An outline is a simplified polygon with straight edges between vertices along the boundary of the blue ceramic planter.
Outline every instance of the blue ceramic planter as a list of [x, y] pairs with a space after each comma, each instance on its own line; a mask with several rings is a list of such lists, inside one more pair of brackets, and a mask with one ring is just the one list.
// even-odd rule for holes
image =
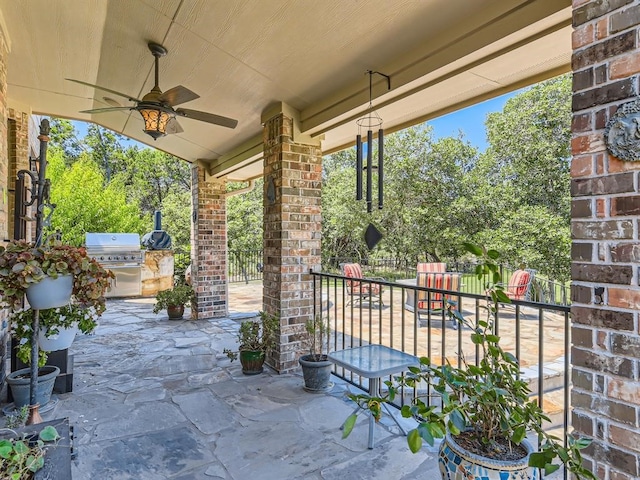
[[538, 470], [528, 466], [529, 454], [533, 452], [532, 446], [526, 440], [521, 444], [528, 452], [528, 456], [516, 461], [502, 461], [486, 458], [475, 454], [459, 446], [451, 434], [448, 432], [440, 447], [438, 463], [443, 480], [539, 480]]

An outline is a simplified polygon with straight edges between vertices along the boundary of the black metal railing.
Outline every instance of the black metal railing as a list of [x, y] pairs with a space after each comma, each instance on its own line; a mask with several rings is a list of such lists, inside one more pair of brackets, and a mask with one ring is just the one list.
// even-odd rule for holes
[[245, 250], [241, 251], [237, 250], [230, 250], [228, 256], [228, 279], [229, 283], [243, 282], [247, 283], [252, 280], [261, 280], [263, 277], [263, 254], [262, 250]]
[[[382, 290], [378, 297], [353, 292], [348, 286], [348, 278], [336, 274], [312, 272], [314, 284], [314, 315], [321, 314], [329, 323], [332, 329], [330, 350], [334, 351], [373, 343], [382, 344], [413, 355], [429, 357], [434, 364], [447, 362], [460, 367], [464, 362], [478, 363], [479, 351], [470, 338], [471, 329], [456, 328], [457, 324], [448, 319], [445, 310], [419, 310], [415, 299], [424, 298], [427, 306], [440, 295], [445, 295], [456, 304], [463, 316], [473, 324], [485, 318], [486, 295], [411, 286], [408, 279], [402, 283], [362, 279], [362, 292]], [[560, 436], [569, 430], [569, 341], [570, 306], [514, 300], [512, 304], [499, 305], [495, 321], [496, 334], [500, 334], [502, 348], [513, 353], [520, 363], [523, 377], [527, 379], [532, 393], [552, 420], [549, 429], [557, 429]], [[429, 385], [422, 385], [414, 391], [401, 391], [395, 406], [400, 407], [418, 394], [437, 405], [440, 398]], [[348, 382], [366, 391], [368, 380], [340, 367], [334, 367], [334, 373]]]

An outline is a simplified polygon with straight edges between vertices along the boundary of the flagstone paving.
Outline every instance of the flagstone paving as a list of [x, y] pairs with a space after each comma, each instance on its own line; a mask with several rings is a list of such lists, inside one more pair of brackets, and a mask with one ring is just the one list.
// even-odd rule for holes
[[234, 299], [230, 305], [236, 312], [226, 319], [169, 321], [165, 315], [152, 314], [153, 299], [110, 300], [95, 335], [78, 336], [70, 351], [74, 354], [74, 391], [57, 395], [59, 402], [53, 410], [43, 415], [45, 420], [67, 416], [75, 428], [75, 458], [72, 463], [73, 479], [157, 480], [162, 479], [188, 480], [357, 479], [434, 479], [439, 477], [435, 450], [429, 449], [414, 455], [409, 452], [405, 438], [386, 421], [376, 428], [376, 447], [368, 451], [366, 422], [361, 419], [350, 437], [343, 441], [339, 427], [354, 407], [345, 396], [347, 385], [336, 378], [333, 390], [327, 394], [311, 394], [304, 391], [300, 374], [278, 374], [267, 369], [261, 376], [243, 376], [238, 362], [230, 363], [222, 351], [236, 346], [235, 337], [241, 317], [255, 316], [255, 289], [251, 312], [248, 301]]

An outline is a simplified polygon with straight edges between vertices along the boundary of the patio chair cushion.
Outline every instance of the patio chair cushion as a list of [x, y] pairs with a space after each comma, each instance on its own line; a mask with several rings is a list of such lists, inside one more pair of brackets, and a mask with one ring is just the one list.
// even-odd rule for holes
[[[423, 287], [439, 290], [454, 291], [459, 291], [460, 287], [460, 274], [454, 273], [430, 273], [418, 272], [416, 286]], [[417, 310], [435, 310], [444, 308], [443, 294], [438, 292], [417, 291]], [[446, 295], [446, 300], [454, 302], [455, 297], [451, 295]], [[458, 307], [455, 303], [452, 308]]]
[[507, 296], [513, 300], [528, 300], [530, 286], [533, 280], [533, 273], [529, 271], [519, 269], [514, 272], [509, 281], [506, 293]]
[[442, 262], [429, 262], [425, 263], [417, 263], [417, 271], [418, 273], [422, 272], [427, 273], [442, 273], [446, 272], [446, 263]]
[[[349, 294], [366, 294], [379, 295], [381, 291], [381, 287], [379, 284], [349, 280], [347, 282], [347, 290]], [[346, 263], [343, 267], [344, 276], [347, 277], [357, 279], [363, 279], [362, 269], [359, 263]]]

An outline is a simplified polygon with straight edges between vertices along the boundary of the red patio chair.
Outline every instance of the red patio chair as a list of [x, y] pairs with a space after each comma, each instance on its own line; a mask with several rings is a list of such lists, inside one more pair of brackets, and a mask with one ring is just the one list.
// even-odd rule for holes
[[383, 286], [376, 282], [385, 280], [384, 278], [378, 277], [363, 277], [361, 265], [357, 263], [347, 263], [342, 266], [343, 274], [345, 277], [364, 280], [363, 281], [347, 280], [346, 285], [347, 293], [350, 298], [347, 305], [353, 302], [367, 302], [371, 305], [377, 302], [381, 307], [383, 304], [381, 296], [383, 290]]
[[[451, 304], [454, 309], [458, 309], [458, 297], [454, 295], [450, 294], [445, 295], [440, 292], [417, 291], [417, 305], [418, 319], [422, 322], [422, 315], [440, 311], [447, 307], [447, 303]], [[439, 290], [460, 292], [460, 273], [430, 273], [418, 272], [416, 286], [423, 287]]]
[[446, 263], [442, 262], [428, 262], [426, 263], [417, 263], [417, 273], [446, 273]]
[[517, 300], [530, 301], [533, 282], [535, 275], [535, 271], [530, 269], [523, 270], [523, 268], [515, 271], [509, 280], [505, 293], [511, 300]]

